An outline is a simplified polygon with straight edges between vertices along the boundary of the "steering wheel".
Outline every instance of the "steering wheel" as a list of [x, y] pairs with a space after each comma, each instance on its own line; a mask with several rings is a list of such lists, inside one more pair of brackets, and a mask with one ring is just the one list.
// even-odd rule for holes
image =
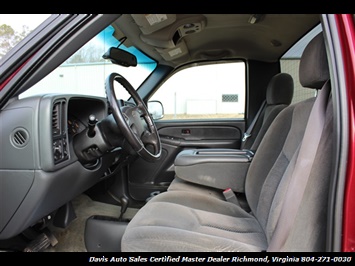
[[[147, 161], [153, 162], [158, 160], [161, 155], [161, 141], [158, 132], [145, 104], [134, 88], [124, 77], [117, 73], [111, 73], [107, 78], [105, 82], [105, 88], [109, 104], [112, 110], [112, 113], [116, 123], [127, 141], [138, 155]], [[114, 83], [115, 81], [121, 84], [133, 98], [136, 104], [135, 106], [125, 106], [123, 101], [118, 101], [114, 89]]]

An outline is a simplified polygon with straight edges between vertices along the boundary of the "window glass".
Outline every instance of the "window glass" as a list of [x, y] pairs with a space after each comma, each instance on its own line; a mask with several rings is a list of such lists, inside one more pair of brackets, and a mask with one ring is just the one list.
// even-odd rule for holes
[[51, 15], [48, 14], [0, 14], [0, 59], [15, 46], [33, 30], [41, 23]]
[[294, 94], [293, 98], [292, 103], [295, 103], [306, 99], [315, 96], [315, 91], [307, 88], [302, 87], [299, 81], [299, 67], [300, 59], [304, 49], [309, 42], [314, 37], [320, 32], [322, 31], [321, 26], [320, 24], [310, 32], [290, 49], [280, 60], [281, 72], [289, 73], [293, 77], [294, 83]]
[[[125, 77], [132, 85], [136, 89], [140, 86], [143, 81], [149, 76], [156, 66], [156, 62], [149, 58], [134, 47], [125, 48], [124, 40], [117, 40], [114, 36], [114, 30], [112, 26], [109, 26], [101, 32], [76, 52], [61, 65], [53, 71], [47, 76], [28, 90], [20, 95], [20, 99], [38, 94], [49, 93], [58, 93], [79, 94], [103, 97], [106, 97], [105, 86], [105, 80], [108, 75], [113, 72], [117, 73]], [[133, 67], [127, 67], [114, 64], [109, 60], [102, 57], [110, 47], [117, 47], [118, 45], [121, 49], [129, 51], [137, 57], [137, 66]], [[130, 99], [130, 94], [115, 83], [115, 87], [117, 98], [124, 100]]]
[[246, 82], [245, 81], [245, 62], [234, 62], [232, 63], [223, 63], [195, 66], [181, 70], [169, 78], [149, 100], [160, 101], [163, 105], [164, 111], [164, 115], [163, 119], [205, 119], [228, 118], [244, 118]]

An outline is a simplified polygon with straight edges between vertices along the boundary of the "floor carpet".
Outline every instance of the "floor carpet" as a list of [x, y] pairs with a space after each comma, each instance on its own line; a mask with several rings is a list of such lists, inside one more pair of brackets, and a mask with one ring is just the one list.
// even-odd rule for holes
[[[118, 218], [120, 214], [120, 206], [102, 203], [91, 200], [88, 196], [83, 194], [73, 200], [73, 205], [77, 218], [70, 223], [68, 227], [64, 229], [54, 226], [50, 226], [50, 230], [58, 241], [55, 246], [51, 246], [44, 251], [46, 252], [86, 252], [85, 241], [84, 237], [86, 220], [90, 217], [94, 215], [100, 215]], [[130, 220], [134, 216], [138, 209], [128, 208], [123, 218]]]

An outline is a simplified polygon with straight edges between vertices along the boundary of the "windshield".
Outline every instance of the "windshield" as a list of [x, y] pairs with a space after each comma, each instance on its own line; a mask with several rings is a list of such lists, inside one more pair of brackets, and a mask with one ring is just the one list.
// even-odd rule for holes
[[[136, 90], [156, 67], [156, 62], [145, 55], [133, 46], [127, 47], [124, 44], [125, 38], [117, 39], [115, 36], [115, 29], [111, 26], [109, 26], [93, 38], [63, 63], [42, 80], [20, 95], [19, 97], [23, 98], [39, 94], [52, 93], [58, 93], [79, 94], [105, 97], [105, 92], [104, 81], [110, 73], [115, 72], [124, 76], [132, 85]], [[109, 60], [104, 59], [102, 56], [111, 47], [118, 47], [131, 53], [137, 57], [137, 67], [125, 67], [114, 64]], [[127, 91], [120, 91], [119, 99], [128, 100], [130, 96]]]

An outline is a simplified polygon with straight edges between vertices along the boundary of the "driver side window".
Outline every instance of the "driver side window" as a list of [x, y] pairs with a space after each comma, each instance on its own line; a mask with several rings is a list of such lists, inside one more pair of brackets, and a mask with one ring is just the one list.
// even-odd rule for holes
[[164, 109], [164, 120], [188, 120], [207, 119], [244, 118], [246, 82], [245, 81], [245, 63], [240, 61], [231, 63], [222, 63], [189, 67], [177, 72], [167, 80], [151, 98], [149, 101], [160, 101]]

